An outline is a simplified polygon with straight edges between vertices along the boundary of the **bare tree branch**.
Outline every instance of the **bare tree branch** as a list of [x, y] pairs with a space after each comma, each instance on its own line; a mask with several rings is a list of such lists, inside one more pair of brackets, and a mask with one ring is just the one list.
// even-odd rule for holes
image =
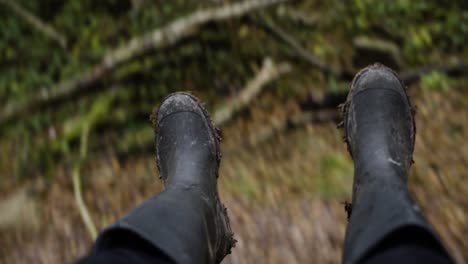
[[[256, 99], [266, 84], [273, 82], [285, 74], [292, 70], [288, 63], [279, 63], [277, 64], [267, 57], [258, 72], [246, 83], [240, 92], [230, 98], [225, 104], [215, 108], [212, 112], [213, 123], [218, 127], [221, 127], [234, 118], [237, 113], [243, 109], [247, 108], [252, 101]], [[121, 139], [119, 144], [126, 141], [125, 146], [121, 148], [117, 147], [117, 152], [120, 158], [125, 158], [131, 153], [150, 152], [154, 146], [150, 143], [154, 141], [154, 135], [153, 128], [149, 125], [143, 127], [138, 133], [137, 140]], [[99, 116], [99, 119], [94, 120], [92, 124], [106, 124], [99, 133], [106, 133], [109, 131], [116, 131], [121, 129], [128, 124], [128, 120], [136, 117], [131, 115], [117, 121], [115, 116], [109, 115]], [[93, 149], [89, 152], [103, 148], [103, 142], [98, 142], [94, 141], [92, 146], [90, 140], [89, 148]], [[80, 209], [83, 220], [87, 226], [87, 230], [92, 230], [91, 226], [88, 222], [85, 210]], [[301, 122], [300, 117], [296, 115], [290, 122], [294, 126], [299, 126]], [[304, 118], [314, 121], [321, 118], [314, 114], [313, 118], [304, 115]], [[86, 146], [86, 140], [82, 138], [80, 141], [81, 147]], [[76, 199], [79, 207], [83, 207], [79, 201], [81, 198], [77, 197]], [[92, 133], [99, 139], [103, 134]], [[261, 134], [260, 136], [253, 141], [262, 141]], [[119, 112], [120, 106], [112, 112]], [[276, 132], [272, 131], [265, 131], [266, 134]], [[105, 123], [111, 119], [114, 123]], [[77, 178], [75, 180], [79, 180], [79, 176], [73, 176]], [[82, 128], [85, 130], [90, 128], [86, 127]], [[81, 149], [81, 153], [87, 153]], [[78, 186], [77, 181], [73, 185]], [[81, 135], [83, 138], [83, 131]], [[85, 161], [83, 157], [82, 161]], [[135, 133], [130, 134], [135, 135]]]
[[350, 78], [348, 73], [340, 71], [331, 66], [324, 63], [314, 56], [306, 49], [293, 37], [287, 33], [277, 25], [276, 25], [271, 22], [267, 23], [262, 21], [255, 21], [256, 24], [272, 35], [272, 36], [291, 47], [296, 54], [300, 58], [313, 67], [319, 70], [325, 74], [333, 76], [337, 78], [337, 79]]
[[131, 59], [153, 50], [165, 48], [173, 45], [184, 39], [197, 33], [203, 25], [212, 22], [218, 22], [245, 15], [250, 12], [280, 3], [288, 1], [289, 0], [246, 0], [246, 1], [229, 4], [209, 9], [196, 11], [188, 16], [178, 19], [161, 28], [156, 29], [146, 34], [134, 38], [124, 45], [116, 49], [110, 51], [102, 58], [101, 62], [94, 66], [89, 70], [81, 73], [74, 78], [62, 81], [53, 87], [47, 87], [40, 89], [39, 93], [28, 101], [18, 104], [8, 104], [0, 113], [0, 125], [28, 111], [36, 108], [72, 95], [84, 90], [91, 88], [119, 66]]
[[[295, 38], [287, 33], [278, 26], [272, 23], [273, 22], [268, 23], [254, 19], [255, 24], [259, 26], [276, 38], [283, 42], [292, 48], [296, 55], [304, 61], [325, 74], [332, 76], [341, 81], [349, 81], [353, 79], [354, 74], [345, 70], [342, 71], [334, 69], [332, 66], [322, 62], [301, 45]], [[429, 66], [406, 70], [400, 73], [400, 78], [405, 84], [409, 86], [420, 80], [425, 75], [435, 71], [440, 72], [452, 77], [462, 76], [468, 72], [468, 63], [462, 62], [454, 65]], [[317, 95], [316, 93], [311, 93], [310, 97], [300, 103], [304, 110], [309, 111], [311, 110], [320, 112], [323, 109], [337, 108], [341, 103], [345, 102], [348, 92], [344, 91], [339, 93], [333, 93], [329, 92]], [[326, 114], [325, 116], [315, 114], [314, 116], [321, 116], [319, 121], [321, 122], [335, 120], [337, 115], [333, 114], [333, 115]], [[317, 121], [315, 117], [313, 119]]]
[[255, 77], [255, 78], [248, 82], [246, 85], [238, 95], [229, 101], [222, 107], [216, 110], [213, 117], [213, 121], [217, 126], [221, 126], [231, 119], [235, 112], [237, 112], [248, 105], [260, 92], [265, 85], [278, 77], [283, 74], [291, 71], [291, 68], [289, 64], [283, 63], [276, 66], [271, 59], [267, 57], [264, 61], [261, 69]]
[[[267, 23], [262, 21], [255, 21], [255, 23], [273, 36], [291, 47], [298, 57], [320, 71], [327, 75], [330, 75], [341, 81], [351, 81], [354, 75], [350, 72], [345, 70], [339, 71], [332, 66], [322, 62], [301, 45], [295, 38], [287, 33], [277, 25], [276, 25], [271, 22]], [[400, 76], [403, 82], [408, 86], [420, 80], [421, 77], [431, 72], [435, 71], [443, 73], [453, 77], [464, 75], [468, 72], [468, 63], [462, 62], [454, 65], [429, 66], [406, 70], [400, 73]], [[335, 102], [346, 98], [347, 93], [343, 93], [341, 94], [327, 95], [324, 97], [327, 102]], [[316, 101], [316, 105], [322, 105], [324, 104]], [[335, 104], [332, 106], [336, 106], [339, 104]]]
[[67, 41], [64, 35], [61, 34], [50, 25], [44, 22], [37, 17], [26, 10], [22, 7], [15, 1], [4, 0], [0, 0], [0, 3], [4, 5], [9, 8], [28, 23], [46, 36], [52, 39], [58, 43], [63, 49], [67, 49]]

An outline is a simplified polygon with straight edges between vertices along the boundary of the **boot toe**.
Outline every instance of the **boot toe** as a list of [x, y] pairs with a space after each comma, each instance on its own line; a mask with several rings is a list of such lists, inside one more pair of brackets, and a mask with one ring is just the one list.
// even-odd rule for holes
[[353, 81], [352, 86], [352, 94], [355, 95], [361, 92], [371, 89], [386, 89], [393, 90], [403, 95], [405, 93], [404, 89], [404, 85], [393, 70], [381, 64], [376, 63], [365, 68], [358, 73]]
[[[360, 71], [354, 79], [346, 102], [343, 108], [343, 125], [345, 132], [345, 140], [348, 146], [348, 150], [356, 161], [362, 159], [366, 161], [362, 164], [370, 165], [371, 163], [376, 164], [381, 161], [375, 155], [377, 150], [384, 154], [383, 164], [388, 163], [389, 159], [399, 162], [398, 160], [404, 161], [404, 167], [408, 168], [411, 160], [414, 147], [415, 131], [414, 109], [408, 96], [404, 85], [393, 70], [381, 64], [375, 64], [367, 67]], [[395, 153], [398, 153], [399, 158], [395, 158]], [[387, 151], [382, 152], [383, 148]], [[368, 152], [369, 154], [363, 155]]]
[[157, 116], [157, 121], [158, 123], [164, 118], [175, 113], [184, 112], [191, 112], [195, 113], [199, 115], [203, 118], [204, 117], [203, 112], [201, 108], [200, 103], [196, 98], [188, 93], [184, 92], [177, 92], [172, 94], [171, 94], [164, 99], [159, 108]]

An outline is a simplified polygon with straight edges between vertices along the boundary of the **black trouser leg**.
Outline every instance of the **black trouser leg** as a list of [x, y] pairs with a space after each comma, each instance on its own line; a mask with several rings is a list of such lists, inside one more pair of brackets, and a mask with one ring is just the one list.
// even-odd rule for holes
[[[438, 262], [433, 263], [452, 263], [451, 259], [434, 232], [422, 215], [418, 206], [410, 196], [403, 182], [393, 181], [394, 177], [384, 173], [379, 176], [377, 181], [366, 183], [360, 186], [359, 194], [355, 200], [346, 234], [343, 263], [380, 263], [386, 259], [397, 259], [399, 264], [406, 263], [425, 263], [424, 260], [428, 258]], [[435, 258], [432, 256], [440, 256]]]
[[432, 238], [430, 233], [415, 227], [409, 227], [393, 233], [386, 238], [361, 261], [365, 264], [394, 264], [392, 263], [405, 264], [421, 263], [430, 264], [438, 264], [453, 263], [447, 252], [440, 247]]
[[211, 207], [212, 202], [207, 199], [200, 190], [194, 186], [172, 186], [163, 192], [145, 201], [140, 205], [101, 234], [95, 244], [90, 255], [83, 263], [100, 263], [105, 259], [122, 259], [133, 260], [137, 263], [152, 263], [156, 260], [166, 263], [212, 263], [214, 256], [214, 241], [209, 240], [214, 237], [215, 227], [214, 218], [214, 211]]
[[136, 264], [148, 264], [152, 263], [165, 264], [174, 264], [175, 262], [163, 252], [133, 232], [122, 229], [116, 229], [111, 232], [106, 233], [106, 240], [111, 241], [107, 246], [93, 251], [92, 253], [78, 261], [78, 264], [125, 264], [129, 263]]

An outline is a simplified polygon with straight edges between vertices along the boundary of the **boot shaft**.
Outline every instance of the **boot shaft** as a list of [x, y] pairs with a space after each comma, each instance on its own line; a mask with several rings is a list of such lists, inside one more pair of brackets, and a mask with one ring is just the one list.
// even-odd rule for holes
[[443, 251], [443, 247], [432, 229], [425, 220], [418, 206], [411, 197], [407, 188], [408, 171], [412, 161], [412, 154], [414, 149], [415, 131], [414, 112], [403, 85], [394, 72], [385, 66], [376, 64], [368, 67], [359, 72], [354, 79], [343, 111], [345, 138], [349, 151], [353, 158], [355, 166], [355, 172], [353, 186], [353, 199], [343, 253], [343, 263], [359, 263], [376, 247], [391, 235], [402, 230], [421, 230], [435, 246]]
[[392, 70], [380, 65], [373, 65], [359, 72], [353, 82], [349, 96], [345, 106], [344, 120], [345, 138], [356, 166], [359, 170], [364, 172], [384, 169], [388, 170], [407, 171], [412, 163], [412, 156], [415, 140], [415, 126], [413, 108], [406, 94], [404, 86]]

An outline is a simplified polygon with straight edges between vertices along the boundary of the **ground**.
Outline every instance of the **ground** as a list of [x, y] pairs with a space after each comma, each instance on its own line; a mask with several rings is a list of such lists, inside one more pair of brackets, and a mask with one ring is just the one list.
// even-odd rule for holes
[[[352, 161], [342, 140], [342, 133], [333, 122], [307, 124], [286, 130], [259, 140], [249, 140], [256, 138], [261, 131], [279, 122], [293, 112], [295, 102], [281, 100], [265, 91], [248, 111], [235, 118], [223, 128], [222, 159], [219, 183], [221, 197], [228, 209], [237, 244], [224, 263], [339, 263], [347, 221], [343, 203], [351, 200], [351, 188], [353, 173]], [[468, 92], [462, 84], [457, 87], [444, 91], [434, 91], [414, 85], [409, 92], [417, 107], [417, 132], [416, 147], [409, 182], [410, 190], [458, 263], [468, 263], [468, 199], [468, 182], [466, 172], [468, 168]], [[2, 194], [3, 198], [16, 195], [29, 202], [22, 203], [34, 208], [22, 211], [24, 223], [0, 233], [0, 263], [68, 263], [85, 254], [93, 242], [84, 226], [75, 203], [69, 165], [65, 164], [56, 168], [54, 181], [31, 202], [19, 188]], [[158, 178], [154, 157], [151, 153], [137, 154], [123, 158], [117, 156], [110, 147], [86, 166], [82, 173], [85, 202], [90, 210], [92, 219], [100, 230], [124, 214], [135, 205], [161, 190], [162, 185]]]

